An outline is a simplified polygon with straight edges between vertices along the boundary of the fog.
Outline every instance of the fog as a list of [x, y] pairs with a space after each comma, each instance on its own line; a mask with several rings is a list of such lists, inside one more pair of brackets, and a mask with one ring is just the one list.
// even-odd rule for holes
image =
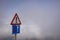
[[20, 34], [17, 34], [17, 40], [41, 40], [39, 39], [44, 40], [50, 40], [48, 39], [55, 40], [59, 40], [60, 36], [60, 0], [0, 0], [0, 27], [1, 25], [0, 30], [0, 39], [3, 40], [10, 40], [8, 39], [13, 40], [14, 39], [14, 35], [12, 35], [12, 25], [10, 25], [11, 22], [15, 14], [16, 13], [17, 13], [22, 23], [20, 26], [21, 27], [20, 32]]

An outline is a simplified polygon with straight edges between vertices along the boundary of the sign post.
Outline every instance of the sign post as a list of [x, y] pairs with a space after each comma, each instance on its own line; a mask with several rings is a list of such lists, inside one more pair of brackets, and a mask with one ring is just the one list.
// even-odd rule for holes
[[15, 40], [16, 40], [16, 33], [15, 35]]
[[20, 33], [20, 28], [21, 22], [17, 14], [18, 13], [16, 13], [11, 22], [12, 28], [12, 34], [15, 34], [14, 39], [15, 40], [17, 40], [17, 33]]
[[[15, 33], [15, 40], [17, 39], [16, 35], [17, 36]], [[17, 23], [17, 16], [16, 18], [16, 25]]]

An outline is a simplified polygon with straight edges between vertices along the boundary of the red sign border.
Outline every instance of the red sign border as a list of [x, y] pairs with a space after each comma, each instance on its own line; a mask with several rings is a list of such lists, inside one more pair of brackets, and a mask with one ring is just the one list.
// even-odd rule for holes
[[[18, 13], [16, 13], [12, 20], [10, 24], [13, 25], [21, 25], [21, 22], [17, 14]], [[17, 16], [17, 17], [19, 21], [19, 23], [15, 24], [17, 23], [14, 24], [13, 22], [16, 16]]]

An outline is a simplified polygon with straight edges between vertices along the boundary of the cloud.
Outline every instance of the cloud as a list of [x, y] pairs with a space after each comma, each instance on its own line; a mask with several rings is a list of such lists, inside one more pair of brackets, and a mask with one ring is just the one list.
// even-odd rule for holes
[[60, 2], [60, 1], [20, 1], [22, 0], [18, 1], [19, 0], [13, 1], [9, 1], [5, 0], [7, 1], [3, 1], [1, 2], [0, 0], [0, 6], [1, 4], [0, 11], [1, 9], [0, 13], [1, 17], [0, 18], [1, 18], [0, 23], [1, 26], [0, 29], [1, 34], [0, 32], [0, 38], [1, 36], [4, 37], [2, 36], [6, 37], [6, 35], [9, 36], [10, 35], [15, 36], [11, 34], [12, 30], [12, 26], [10, 24], [11, 20], [13, 17], [16, 11], [18, 13], [20, 18], [21, 18], [22, 23], [21, 28], [21, 33], [17, 35], [19, 39], [20, 38], [23, 38], [21, 39], [26, 38], [38, 38], [50, 36], [56, 36], [60, 35], [60, 30], [59, 32], [60, 28], [59, 30], [60, 26], [60, 14], [58, 13], [60, 13], [59, 9], [60, 5], [59, 6]]

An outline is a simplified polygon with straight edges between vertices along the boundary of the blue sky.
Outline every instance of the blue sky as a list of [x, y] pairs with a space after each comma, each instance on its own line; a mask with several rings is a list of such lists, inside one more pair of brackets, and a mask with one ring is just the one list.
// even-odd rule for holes
[[[59, 10], [60, 10], [60, 1], [59, 0], [0, 0], [0, 17], [1, 19], [0, 19], [0, 25], [1, 25], [0, 31], [1, 33], [0, 33], [0, 35], [4, 36], [6, 34], [7, 35], [8, 34], [8, 35], [13, 35], [11, 34], [11, 26], [10, 23], [14, 15], [15, 15], [15, 13], [18, 13], [19, 16], [22, 22], [22, 25], [21, 25], [21, 33], [18, 35], [20, 37], [22, 36], [22, 38], [29, 37], [30, 38], [30, 37], [41, 38], [41, 37], [46, 37], [46, 36], [54, 36], [55, 35], [56, 36], [56, 35], [60, 35], [60, 31], [59, 30], [60, 30], [60, 11]], [[3, 28], [5, 31], [3, 31]], [[2, 32], [1, 32], [2, 31]], [[33, 36], [32, 36], [33, 35]]]

